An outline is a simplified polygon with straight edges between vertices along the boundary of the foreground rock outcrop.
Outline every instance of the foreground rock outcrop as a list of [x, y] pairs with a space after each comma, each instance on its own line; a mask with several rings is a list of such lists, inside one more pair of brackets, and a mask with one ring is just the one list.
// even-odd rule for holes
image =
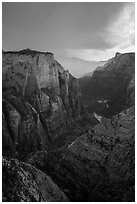
[[[119, 201], [130, 202], [134, 201], [135, 197], [135, 151], [134, 147], [135, 137], [135, 125], [134, 106], [109, 119], [104, 118], [102, 122], [91, 129], [86, 133], [78, 138], [68, 146], [65, 146], [59, 150], [53, 151], [48, 154], [39, 153], [36, 155], [31, 156], [28, 160], [28, 162], [34, 165], [38, 168], [46, 172], [51, 176], [51, 177], [66, 194], [71, 201], [82, 201], [115, 202]], [[42, 157], [42, 161], [38, 160]]]
[[69, 201], [65, 194], [61, 191], [58, 187], [51, 179], [51, 178], [39, 170], [28, 164], [23, 163], [13, 159], [9, 160], [5, 158], [4, 157], [2, 162], [3, 166], [3, 175], [2, 180], [3, 178], [2, 192], [3, 196], [2, 197], [3, 201], [8, 202], [56, 202], [64, 202]]
[[3, 152], [9, 150], [14, 156], [16, 152], [22, 152], [26, 154], [33, 151], [46, 149], [54, 140], [59, 135], [67, 131], [70, 124], [74, 122], [74, 120], [82, 115], [82, 108], [78, 83], [78, 81], [55, 60], [52, 53], [40, 52], [27, 49], [17, 52], [3, 52], [3, 69], [2, 73], [3, 87]]
[[108, 61], [105, 65], [97, 67], [93, 74], [93, 75], [90, 80], [86, 81], [80, 79], [80, 84], [82, 95], [82, 100], [85, 105], [87, 108], [88, 112], [95, 112], [101, 115], [109, 118], [127, 108], [135, 104], [134, 93], [135, 85], [134, 81], [135, 75], [135, 53], [126, 53], [124, 54], [116, 53], [115, 57], [109, 60]]

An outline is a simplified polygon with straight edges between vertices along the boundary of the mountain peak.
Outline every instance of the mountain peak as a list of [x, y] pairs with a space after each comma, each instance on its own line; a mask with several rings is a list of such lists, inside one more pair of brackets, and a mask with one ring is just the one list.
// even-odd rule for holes
[[120, 52], [116, 52], [115, 57], [117, 57], [121, 55], [121, 53]]

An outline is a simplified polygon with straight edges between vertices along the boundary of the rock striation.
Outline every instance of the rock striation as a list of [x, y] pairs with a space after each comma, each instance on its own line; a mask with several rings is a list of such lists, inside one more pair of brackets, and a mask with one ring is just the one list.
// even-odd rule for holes
[[17, 52], [3, 52], [2, 65], [3, 69], [2, 73], [3, 87], [3, 150], [8, 150], [14, 154], [17, 150], [21, 152], [31, 152], [37, 150], [42, 150], [50, 145], [59, 134], [63, 134], [67, 129], [70, 123], [71, 123], [82, 114], [82, 107], [80, 97], [80, 93], [77, 79], [75, 78], [56, 61], [52, 53], [40, 52], [27, 49]]
[[135, 65], [135, 53], [127, 53], [123, 54], [119, 53], [116, 53], [115, 57], [109, 60], [108, 61], [105, 65], [99, 67], [94, 71], [93, 75], [90, 80], [89, 79], [87, 83], [80, 83], [82, 95], [83, 102], [86, 106], [88, 111], [92, 113], [92, 112], [96, 112], [96, 113], [106, 117], [110, 117], [131, 106], [134, 104], [134, 92], [134, 87]]

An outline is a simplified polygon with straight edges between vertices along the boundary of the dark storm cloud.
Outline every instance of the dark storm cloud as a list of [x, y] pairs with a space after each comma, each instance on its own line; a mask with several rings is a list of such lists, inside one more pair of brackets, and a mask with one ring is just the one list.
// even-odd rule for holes
[[58, 3], [54, 2], [34, 3], [9, 3], [4, 2], [3, 5], [3, 49], [19, 49], [27, 47], [43, 50], [62, 49], [70, 48], [73, 49], [94, 49], [103, 50], [114, 47], [116, 43], [111, 41], [107, 37], [106, 33], [109, 27], [118, 17], [120, 13], [128, 3], [105, 2], [91, 2], [83, 3], [65, 2]]

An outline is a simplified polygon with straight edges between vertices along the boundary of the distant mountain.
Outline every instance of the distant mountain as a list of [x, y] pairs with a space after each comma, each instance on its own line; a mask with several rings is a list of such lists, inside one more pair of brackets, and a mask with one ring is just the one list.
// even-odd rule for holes
[[83, 75], [83, 77], [90, 76], [91, 77], [93, 75], [94, 71], [90, 72], [89, 72]]
[[97, 66], [101, 66], [105, 64], [107, 62], [105, 61], [88, 61], [73, 57], [56, 57], [57, 61], [66, 69], [68, 69], [73, 76], [77, 77], [81, 77], [86, 74], [86, 75], [90, 75], [90, 73], [92, 73], [95, 69]]
[[116, 53], [115, 57], [111, 59], [108, 60], [107, 63], [102, 66], [98, 66], [94, 72], [92, 77], [89, 77], [85, 76], [79, 79], [79, 83], [81, 88], [82, 96], [83, 103], [84, 103], [88, 111], [88, 112], [92, 113], [95, 112], [101, 115], [106, 117], [110, 117], [116, 114], [128, 107], [134, 104], [134, 99], [135, 79], [134, 81], [135, 75], [135, 53], [126, 53], [124, 54]]

